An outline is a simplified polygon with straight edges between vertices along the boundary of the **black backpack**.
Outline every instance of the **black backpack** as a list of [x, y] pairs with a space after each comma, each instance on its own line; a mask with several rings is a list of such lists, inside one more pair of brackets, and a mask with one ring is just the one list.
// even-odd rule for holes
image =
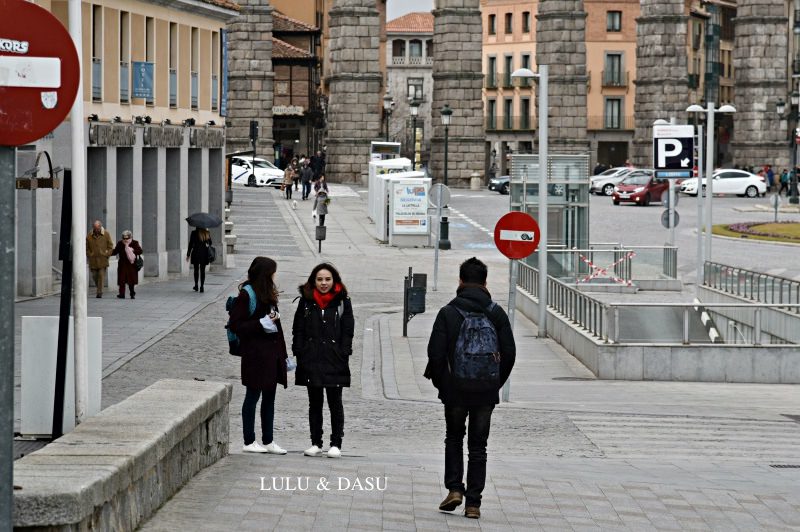
[[[226, 310], [229, 316], [228, 322], [226, 323], [227, 337], [229, 345], [229, 353], [234, 356], [241, 356], [240, 349], [240, 340], [238, 336], [230, 330], [230, 313], [234, 303], [238, 296], [230, 295], [226, 301]], [[249, 316], [253, 315], [256, 309], [257, 303], [257, 298], [254, 290], [251, 285], [247, 284], [243, 286], [243, 290], [247, 291], [249, 298]]]
[[496, 328], [488, 315], [497, 305], [493, 302], [482, 312], [465, 311], [453, 305], [455, 309], [463, 318], [455, 346], [452, 373], [455, 386], [462, 391], [473, 392], [496, 391], [500, 385], [500, 369], [501, 355], [499, 349], [499, 340]]

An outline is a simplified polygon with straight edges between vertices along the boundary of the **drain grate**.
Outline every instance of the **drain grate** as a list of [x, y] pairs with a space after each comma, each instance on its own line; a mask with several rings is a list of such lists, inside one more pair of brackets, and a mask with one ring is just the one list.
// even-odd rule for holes
[[800, 465], [792, 464], [770, 464], [770, 467], [779, 469], [790, 468], [800, 469]]

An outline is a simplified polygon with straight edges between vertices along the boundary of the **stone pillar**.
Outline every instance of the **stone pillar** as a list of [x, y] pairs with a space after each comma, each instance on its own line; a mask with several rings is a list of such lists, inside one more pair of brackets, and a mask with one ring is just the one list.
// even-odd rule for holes
[[[585, 32], [587, 14], [584, 9], [584, 0], [540, 0], [539, 5], [536, 32], [536, 64], [549, 66], [549, 141], [549, 153], [557, 154], [584, 153], [589, 152], [589, 143], [586, 136], [587, 126], [587, 84]], [[537, 88], [537, 114], [539, 113], [539, 101]]]
[[433, 178], [438, 182], [442, 182], [444, 173], [444, 128], [441, 124], [441, 110], [447, 103], [453, 111], [448, 132], [448, 186], [468, 188], [472, 172], [482, 172], [485, 167], [485, 134], [483, 120], [482, 86], [483, 82], [482, 63], [482, 23], [478, 0], [436, 0], [434, 13], [433, 99], [431, 109], [432, 127], [430, 166]]
[[657, 119], [677, 118], [680, 123], [688, 117], [685, 110], [693, 102], [689, 102], [687, 51], [688, 16], [685, 10], [685, 0], [641, 0], [641, 15], [637, 20], [637, 45], [634, 116], [635, 120], [632, 161], [637, 167], [652, 167], [652, 124]]
[[381, 105], [383, 93], [383, 80], [380, 70], [380, 19], [375, 0], [335, 0], [329, 14], [330, 42], [330, 75], [327, 79], [329, 92], [326, 145], [326, 178], [332, 182], [354, 182], [367, 183], [371, 140], [381, 140]]
[[273, 119], [274, 74], [272, 64], [272, 16], [273, 8], [263, 0], [239, 0], [240, 14], [227, 25], [228, 35], [228, 115], [226, 121], [227, 152], [231, 152], [251, 149], [249, 134], [250, 120], [259, 121], [259, 137], [256, 148], [257, 156], [272, 160], [274, 139], [272, 135]]
[[734, 92], [734, 100], [737, 111], [733, 116], [734, 126], [734, 139], [732, 143], [732, 151], [735, 164], [759, 167], [768, 163], [780, 169], [789, 167], [790, 161], [789, 137], [787, 122], [776, 115], [775, 105], [780, 98], [787, 102], [787, 111], [791, 108], [788, 98], [788, 31], [789, 25], [785, 3], [772, 0], [738, 0], [735, 20], [735, 44], [733, 54], [733, 64], [736, 77]]

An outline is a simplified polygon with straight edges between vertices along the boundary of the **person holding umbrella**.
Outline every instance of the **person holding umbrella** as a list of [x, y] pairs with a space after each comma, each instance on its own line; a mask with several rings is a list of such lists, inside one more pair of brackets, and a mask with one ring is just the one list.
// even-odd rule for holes
[[206, 266], [211, 262], [209, 250], [212, 246], [212, 240], [208, 229], [204, 228], [196, 228], [190, 233], [189, 245], [186, 256], [186, 262], [190, 261], [193, 266], [194, 276], [194, 284], [193, 291], [198, 292], [198, 277], [200, 282], [199, 287], [199, 292], [204, 293], [205, 272]]

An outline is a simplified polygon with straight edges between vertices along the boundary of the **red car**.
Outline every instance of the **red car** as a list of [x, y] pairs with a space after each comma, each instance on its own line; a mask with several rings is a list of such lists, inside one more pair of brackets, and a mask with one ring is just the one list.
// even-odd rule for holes
[[638, 170], [628, 175], [620, 183], [615, 186], [612, 196], [613, 205], [618, 205], [622, 202], [630, 202], [639, 205], [646, 206], [653, 202], [660, 202], [662, 195], [668, 193], [669, 183], [668, 179], [660, 178], [655, 178], [652, 170]]

